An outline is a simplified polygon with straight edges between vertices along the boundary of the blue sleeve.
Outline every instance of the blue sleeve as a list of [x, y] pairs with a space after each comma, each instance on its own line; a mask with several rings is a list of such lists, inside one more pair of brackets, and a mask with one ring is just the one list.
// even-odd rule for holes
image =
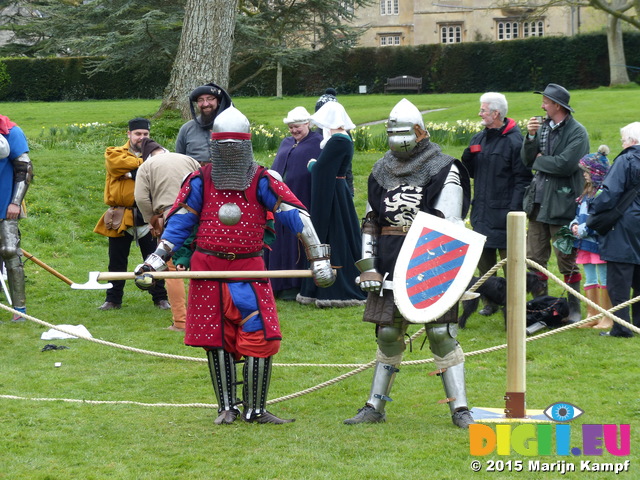
[[[276, 221], [280, 222], [294, 233], [301, 233], [303, 229], [303, 225], [300, 219], [300, 212], [296, 209], [285, 211], [277, 210], [274, 214]], [[258, 184], [258, 199], [268, 210], [273, 211], [278, 199], [274, 192], [269, 187], [269, 180], [263, 177]]]
[[9, 160], [13, 160], [23, 154], [29, 152], [27, 140], [25, 135], [22, 130], [18, 126], [14, 126], [9, 130], [9, 134], [6, 137], [9, 144], [10, 148]]
[[194, 227], [199, 221], [199, 215], [201, 211], [203, 202], [203, 185], [201, 177], [193, 177], [190, 182], [191, 190], [186, 200], [186, 204], [195, 211], [199, 213], [198, 214], [189, 212], [182, 214], [175, 213], [169, 217], [166, 227], [162, 236], [162, 238], [174, 244], [173, 252], [180, 248], [192, 233]]

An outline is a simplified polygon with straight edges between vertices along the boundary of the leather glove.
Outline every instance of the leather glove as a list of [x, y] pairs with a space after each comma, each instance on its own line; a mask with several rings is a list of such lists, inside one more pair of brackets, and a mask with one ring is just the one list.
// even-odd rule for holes
[[359, 280], [359, 285], [362, 290], [368, 292], [379, 292], [382, 287], [382, 275], [374, 269], [372, 269], [361, 273]]
[[324, 288], [331, 286], [335, 282], [336, 278], [336, 274], [331, 266], [330, 261], [325, 259], [326, 260], [317, 260], [311, 262], [311, 268], [314, 279], [314, 283], [319, 287]]
[[148, 290], [153, 287], [156, 283], [152, 275], [149, 275], [148, 272], [152, 272], [156, 270], [148, 264], [144, 263], [138, 265], [134, 270], [135, 278], [135, 282], [136, 286], [142, 290]]

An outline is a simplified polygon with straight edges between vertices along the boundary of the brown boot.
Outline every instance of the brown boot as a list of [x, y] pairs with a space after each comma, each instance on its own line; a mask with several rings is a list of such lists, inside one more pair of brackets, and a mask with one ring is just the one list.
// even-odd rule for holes
[[[595, 286], [592, 288], [585, 288], [584, 293], [585, 297], [596, 304], [600, 305], [600, 301], [599, 294], [600, 289]], [[596, 319], [585, 323], [579, 326], [578, 328], [594, 328], [600, 321], [600, 319]], [[594, 308], [587, 304], [587, 317], [591, 317], [596, 316], [599, 312]]]
[[[612, 304], [606, 287], [602, 287], [598, 289], [599, 291], [600, 298], [599, 304], [603, 309], [608, 310], [612, 309]], [[608, 329], [613, 327], [613, 321], [609, 317], [604, 316], [600, 320], [598, 324], [592, 327], [598, 329]]]

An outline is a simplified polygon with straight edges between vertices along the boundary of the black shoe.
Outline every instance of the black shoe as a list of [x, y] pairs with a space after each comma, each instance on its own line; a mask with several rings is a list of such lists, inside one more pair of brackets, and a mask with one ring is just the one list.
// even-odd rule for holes
[[469, 410], [465, 409], [461, 410], [455, 412], [452, 416], [452, 420], [454, 424], [460, 428], [468, 429], [470, 424], [476, 424]]
[[171, 307], [170, 303], [166, 300], [161, 300], [157, 302], [156, 301], [155, 306], [158, 308], [162, 310], [169, 310]]
[[492, 315], [498, 311], [498, 306], [493, 304], [487, 304], [478, 312], [479, 314], [484, 316], [488, 316]]
[[612, 335], [610, 331], [604, 331], [606, 332], [601, 332], [600, 331], [599, 336], [606, 336], [624, 338], [631, 338], [634, 336], [632, 335]]
[[214, 424], [218, 425], [225, 424], [232, 424], [236, 419], [240, 412], [236, 408], [229, 410], [225, 410], [221, 412], [214, 422]]
[[106, 301], [97, 309], [105, 311], [110, 310], [119, 309], [121, 308], [121, 304], [113, 303], [115, 302]]
[[248, 419], [244, 415], [243, 418], [247, 423], [271, 424], [282, 424], [291, 423], [295, 421], [295, 419], [282, 419], [267, 411], [259, 415], [255, 415]]
[[386, 421], [386, 415], [375, 410], [372, 406], [368, 404], [358, 410], [358, 413], [354, 417], [344, 420], [343, 423], [348, 425], [364, 423], [382, 423]]

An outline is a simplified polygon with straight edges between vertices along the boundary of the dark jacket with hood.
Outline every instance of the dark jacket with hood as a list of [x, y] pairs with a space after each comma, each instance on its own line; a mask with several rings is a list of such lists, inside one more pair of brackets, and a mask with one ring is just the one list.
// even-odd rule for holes
[[518, 126], [513, 119], [505, 118], [503, 126], [499, 128], [486, 128], [471, 139], [470, 146], [465, 149], [461, 159], [474, 181], [474, 194], [471, 211], [471, 223], [473, 230], [486, 236], [485, 248], [506, 248], [506, 219], [509, 211], [522, 211], [522, 202], [526, 186], [530, 184], [532, 177], [531, 171], [521, 162], [520, 154], [523, 138]]

